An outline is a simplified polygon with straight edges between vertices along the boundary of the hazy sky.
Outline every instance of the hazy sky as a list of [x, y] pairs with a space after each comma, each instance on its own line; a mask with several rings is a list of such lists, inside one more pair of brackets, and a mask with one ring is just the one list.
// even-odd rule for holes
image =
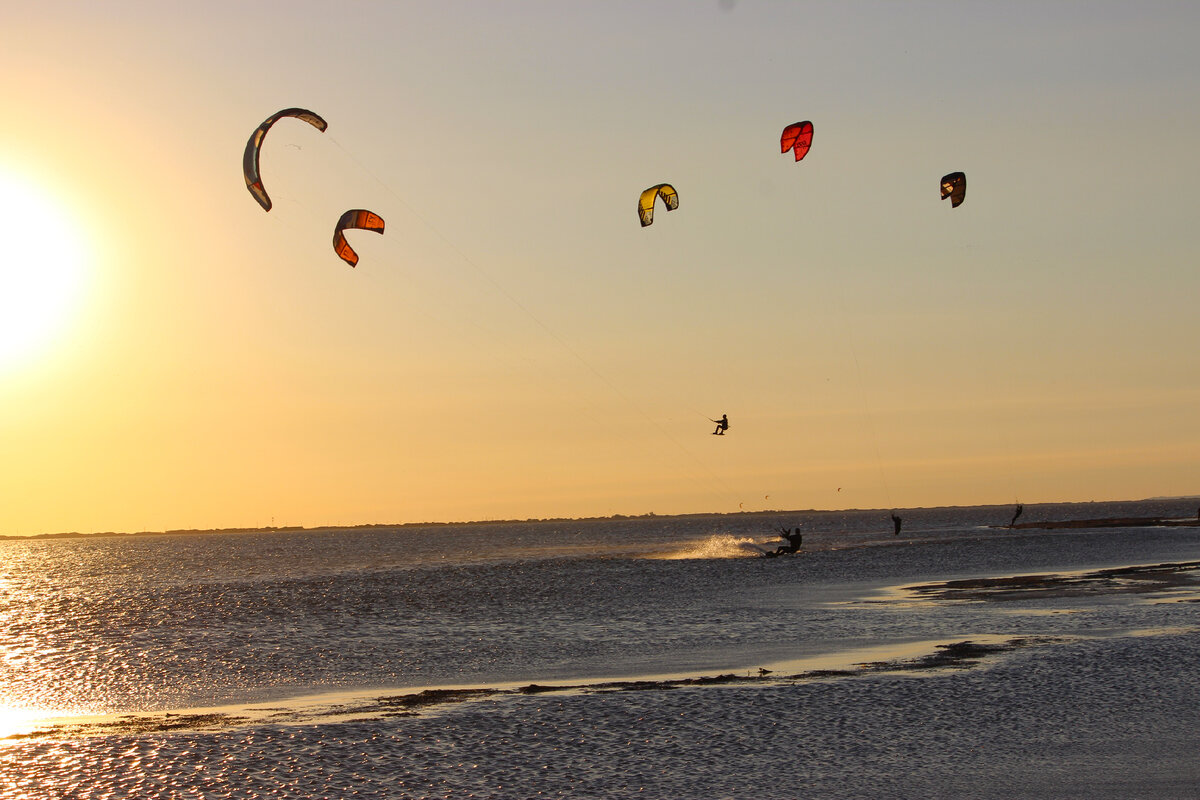
[[[0, 209], [7, 250], [0, 261], [6, 336], [15, 340], [49, 319], [49, 332], [0, 361], [0, 534], [656, 513], [1121, 499], [1200, 492], [1200, 268], [1196, 191], [1200, 170], [1200, 5], [1183, 2], [477, 2], [116, 2], [24, 3], [6, 9], [0, 49]], [[250, 132], [267, 116], [290, 105], [314, 109], [330, 123], [327, 133], [285, 119], [268, 135], [261, 166], [275, 209], [265, 214], [243, 186], [240, 157]], [[350, 235], [362, 261], [351, 270], [331, 251], [334, 221], [347, 208], [369, 208], [387, 220], [387, 233]], [[79, 270], [44, 287], [63, 310], [39, 312], [22, 278], [50, 274], [59, 240], [79, 243]], [[680, 209], [639, 227], [637, 194], [662, 181], [679, 190]], [[802, 119], [815, 123], [814, 148], [799, 165], [777, 147], [781, 128]], [[968, 174], [967, 202], [953, 211], [939, 196], [939, 177], [957, 169]], [[49, 210], [21, 223], [36, 191]], [[709, 435], [722, 412], [732, 421], [728, 436]]]

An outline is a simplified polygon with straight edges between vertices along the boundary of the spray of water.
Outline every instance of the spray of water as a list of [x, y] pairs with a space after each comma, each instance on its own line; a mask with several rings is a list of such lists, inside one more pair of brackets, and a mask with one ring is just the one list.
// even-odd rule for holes
[[702, 540], [690, 543], [679, 549], [657, 556], [661, 558], [671, 560], [694, 559], [717, 559], [755, 557], [763, 555], [764, 551], [752, 538], [723, 533], [710, 536]]

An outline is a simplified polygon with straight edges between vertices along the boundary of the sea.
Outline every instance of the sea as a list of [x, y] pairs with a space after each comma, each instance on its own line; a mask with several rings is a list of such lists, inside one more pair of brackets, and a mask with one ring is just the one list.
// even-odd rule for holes
[[[887, 510], [812, 511], [321, 529], [0, 539], [0, 798], [756, 798], [1200, 798], [1200, 500], [1184, 498], [1115, 503], [1029, 504], [1012, 528], [1013, 506], [900, 509], [898, 534]], [[771, 559], [781, 528], [803, 531], [801, 552]], [[1121, 526], [1019, 526], [1118, 518], [1133, 520]]]

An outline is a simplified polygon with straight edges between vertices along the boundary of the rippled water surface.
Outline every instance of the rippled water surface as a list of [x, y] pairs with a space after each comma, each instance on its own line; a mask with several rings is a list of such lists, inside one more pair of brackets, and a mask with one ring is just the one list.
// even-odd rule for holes
[[[0, 797], [841, 797], [1196, 797], [1200, 792], [1194, 709], [1200, 706], [1200, 644], [1199, 527], [1155, 527], [1005, 530], [1012, 508], [903, 510], [904, 529], [894, 537], [886, 512], [809, 513], [397, 528], [0, 541], [0, 736]], [[1190, 502], [1028, 506], [1021, 521], [1196, 515]], [[803, 554], [763, 560], [779, 526], [805, 530]], [[1032, 575], [1050, 577], [935, 591], [917, 584]], [[1108, 573], [1107, 567], [1172, 564], [1160, 572]], [[961, 652], [938, 647], [968, 640], [994, 648]], [[416, 694], [430, 687], [469, 687], [478, 691]]]

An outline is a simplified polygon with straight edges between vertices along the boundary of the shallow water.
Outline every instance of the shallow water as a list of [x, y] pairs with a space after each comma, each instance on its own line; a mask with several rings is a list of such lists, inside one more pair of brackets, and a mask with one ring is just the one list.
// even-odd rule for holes
[[[755, 515], [387, 529], [0, 541], [0, 705], [0, 732], [13, 735], [0, 750], [0, 797], [790, 797], [820, 795], [843, 797], [1194, 797], [1200, 784], [1192, 709], [1197, 708], [1200, 610], [1189, 570], [1177, 570], [1179, 584], [1138, 592], [1102, 576], [1063, 591], [1000, 599], [955, 599], [901, 588], [932, 582], [1200, 560], [1200, 527], [1006, 531], [1010, 508], [905, 510], [902, 536], [892, 536], [886, 512]], [[1021, 520], [1188, 515], [1196, 506], [1188, 502], [1030, 506]], [[1013, 644], [973, 659], [921, 666], [910, 660], [961, 640]], [[751, 558], [779, 526], [805, 529], [804, 554], [780, 559]], [[488, 691], [408, 704], [393, 700], [431, 686], [467, 686]], [[524, 694], [515, 687], [557, 682], [576, 688]], [[612, 686], [605, 681], [639, 676], [672, 679]], [[103, 716], [46, 722], [31, 718], [65, 713]], [[682, 683], [678, 678], [721, 675], [738, 680]], [[241, 704], [199, 717], [189, 709]]]

